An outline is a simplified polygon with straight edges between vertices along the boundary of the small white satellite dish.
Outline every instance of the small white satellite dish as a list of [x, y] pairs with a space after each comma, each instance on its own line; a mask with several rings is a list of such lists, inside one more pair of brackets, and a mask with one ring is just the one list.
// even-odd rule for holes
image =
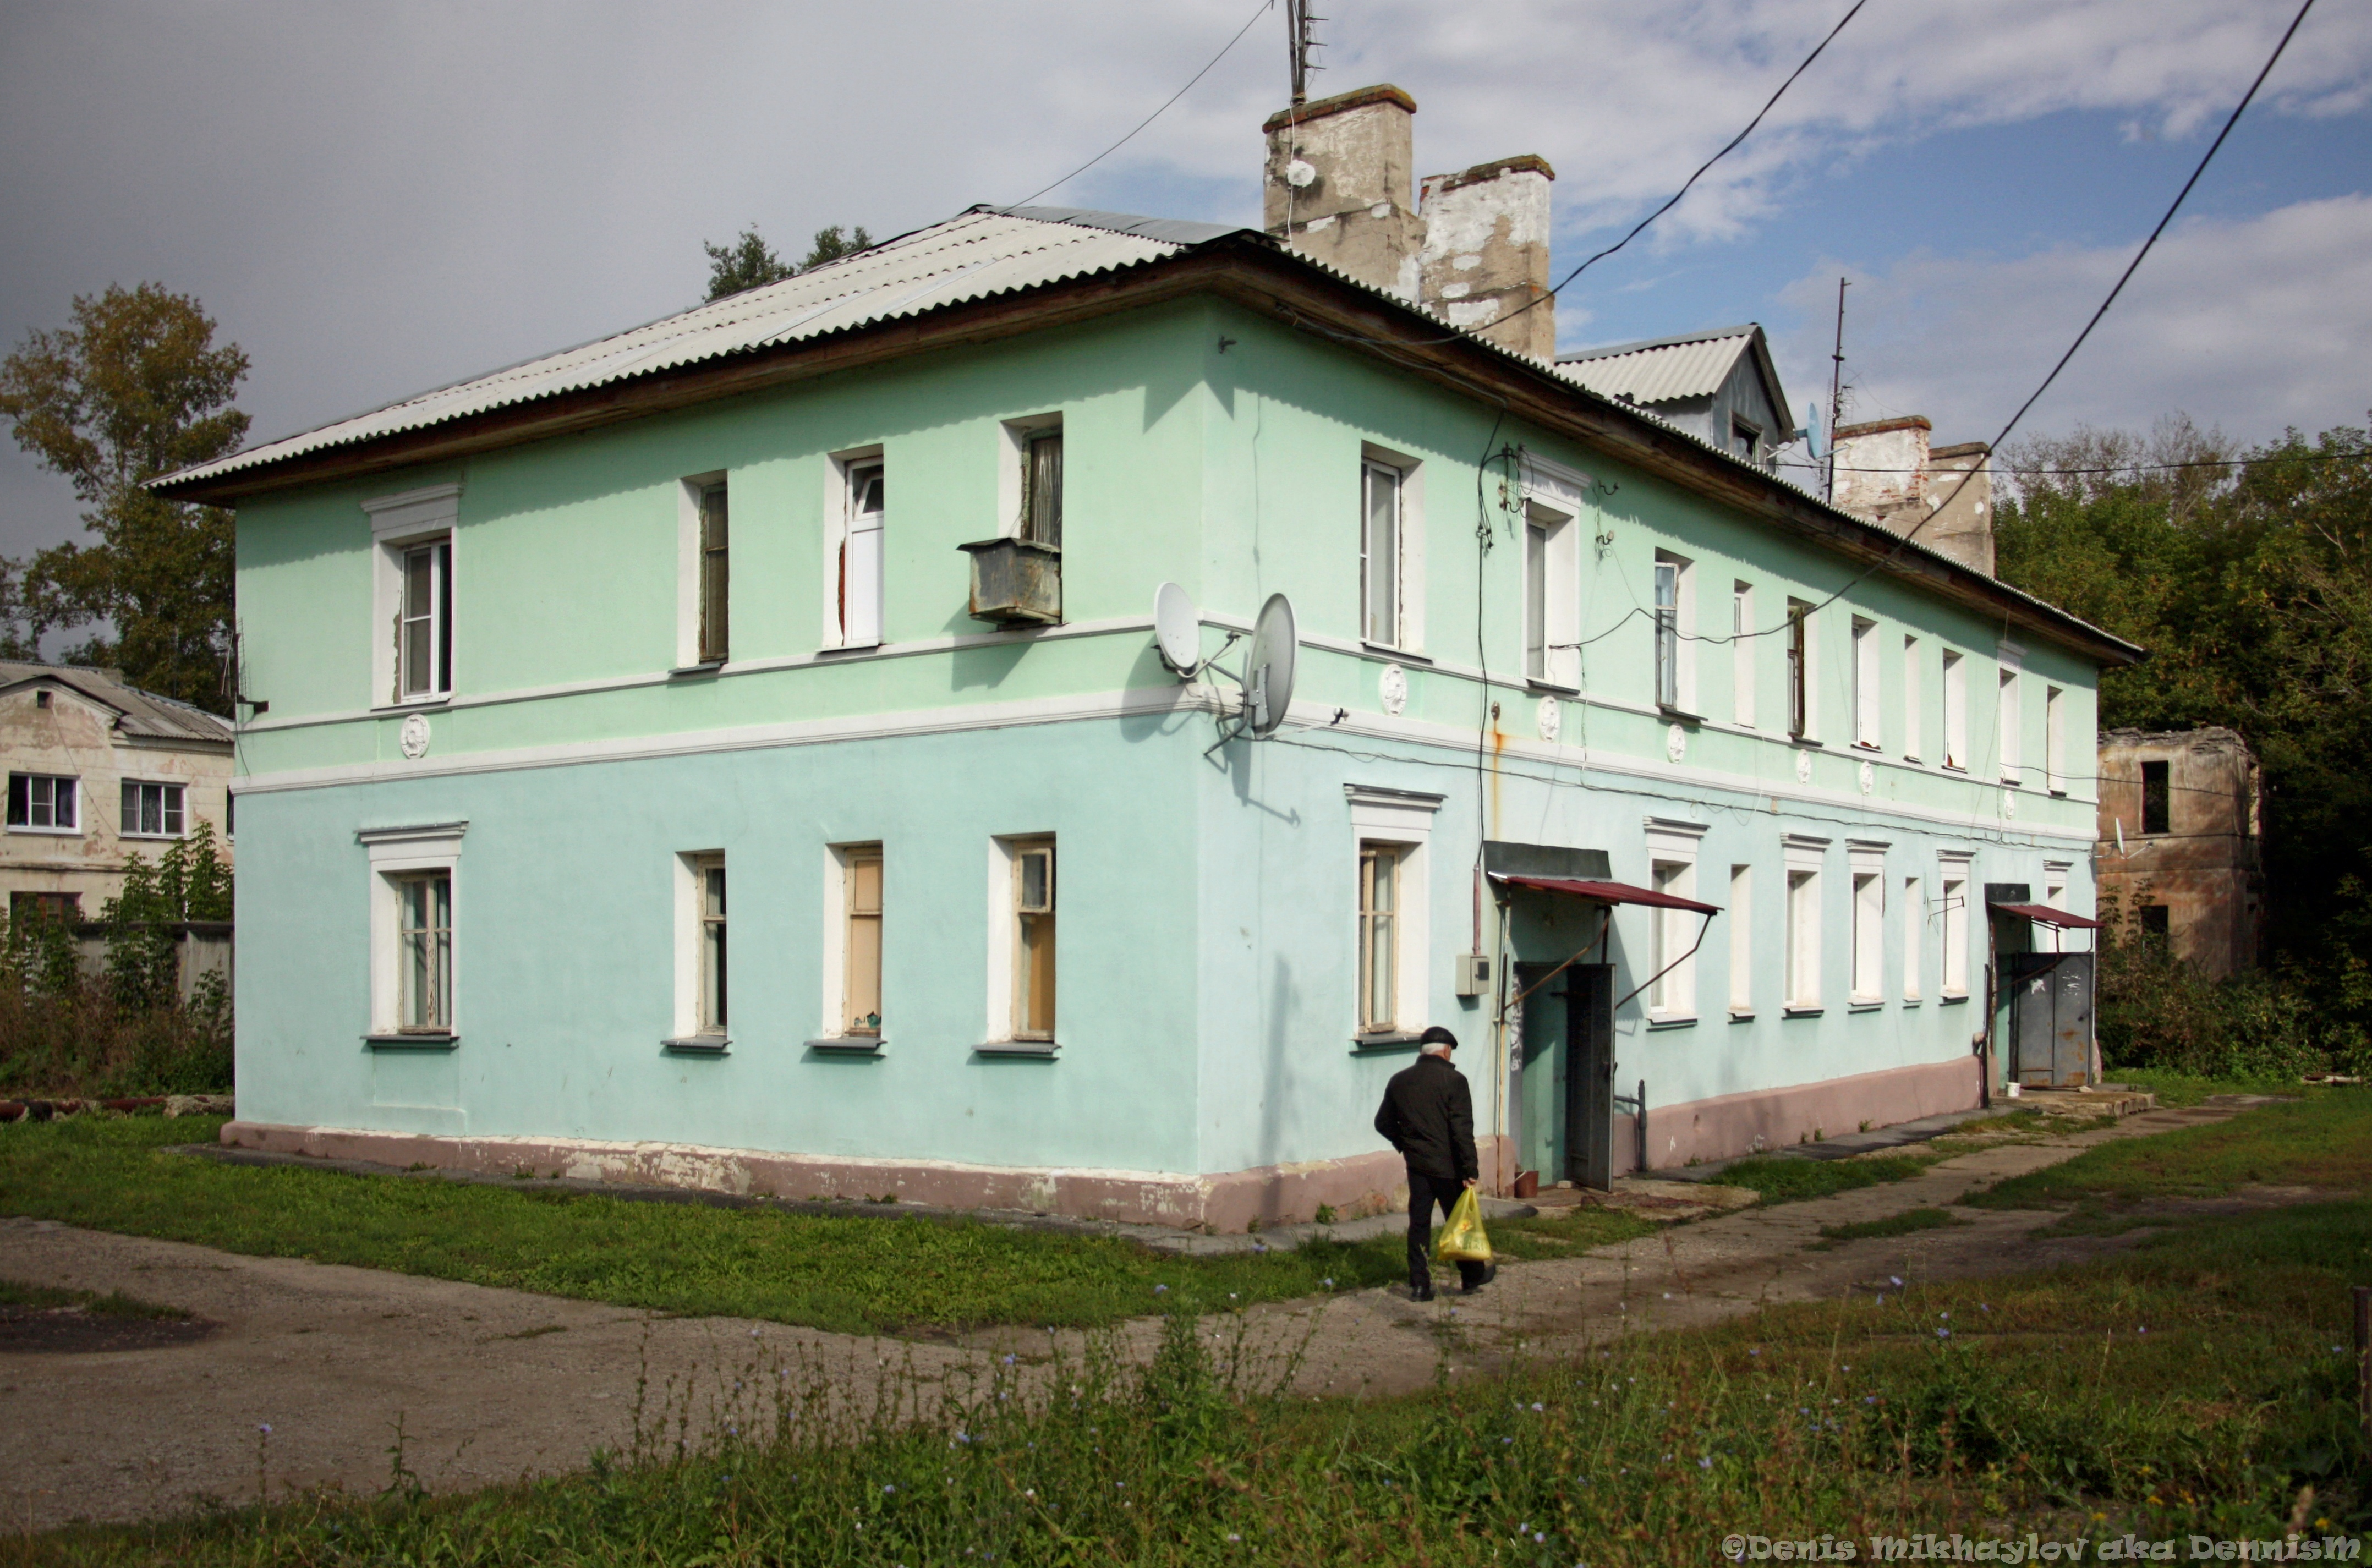
[[1256, 619], [1245, 675], [1245, 726], [1255, 738], [1265, 738], [1284, 724], [1293, 693], [1297, 658], [1297, 630], [1293, 610], [1285, 596], [1280, 593], [1270, 596]]
[[1314, 166], [1307, 161], [1296, 157], [1288, 162], [1284, 171], [1286, 181], [1296, 189], [1306, 189], [1315, 182], [1318, 173]]
[[1166, 668], [1182, 677], [1192, 677], [1198, 668], [1201, 647], [1199, 620], [1195, 608], [1184, 589], [1174, 582], [1164, 581], [1157, 589], [1154, 606], [1154, 628], [1157, 651]]

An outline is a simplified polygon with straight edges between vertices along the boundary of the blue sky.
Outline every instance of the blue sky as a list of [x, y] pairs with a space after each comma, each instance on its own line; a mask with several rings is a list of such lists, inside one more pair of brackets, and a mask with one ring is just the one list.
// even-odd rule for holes
[[[747, 0], [508, 0], [324, 8], [303, 0], [91, 0], [71, 6], [0, 2], [0, 334], [61, 325], [74, 294], [150, 278], [199, 296], [255, 362], [241, 400], [264, 438], [693, 304], [706, 275], [698, 244], [755, 222], [787, 252], [822, 224], [864, 222], [879, 237], [1029, 192], [1099, 150], [1170, 95], [1253, 11], [1239, 0], [1174, 0], [1157, 6], [1021, 0], [1004, 9], [914, 0], [894, 10]], [[1873, 0], [1750, 141], [1631, 250], [1598, 267], [1560, 303], [1560, 337], [1570, 347], [1762, 319], [1797, 407], [1822, 392], [1836, 276], [1855, 277], [1847, 341], [1855, 413], [1927, 412], [1944, 439], [1987, 435], [2030, 388], [2130, 255], [2290, 17], [2287, 0]], [[2245, 439], [2365, 420], [2372, 382], [2372, 6], [2323, 0], [2174, 230], [2028, 428], [2145, 424], [2178, 408]], [[1535, 151], [1557, 168], [1558, 253], [1567, 265], [1644, 215], [1738, 128], [1845, 7], [1843, 0], [1335, 0], [1319, 92], [1390, 80], [1415, 95], [1421, 172]], [[1262, 119], [1284, 100], [1282, 6], [1129, 147], [1047, 201], [1256, 222]], [[0, 554], [74, 533], [71, 495], [12, 449], [0, 450]]]

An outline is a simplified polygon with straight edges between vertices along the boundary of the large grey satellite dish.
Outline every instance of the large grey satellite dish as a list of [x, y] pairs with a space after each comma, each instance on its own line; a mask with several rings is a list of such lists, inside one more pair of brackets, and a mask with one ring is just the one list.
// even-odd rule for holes
[[1179, 676], [1191, 678], [1198, 668], [1201, 647], [1199, 619], [1191, 598], [1178, 584], [1165, 581], [1157, 587], [1154, 608], [1154, 625], [1157, 652], [1166, 667]]
[[1255, 738], [1264, 738], [1273, 733], [1285, 721], [1293, 693], [1297, 653], [1297, 633], [1294, 612], [1285, 596], [1279, 592], [1271, 596], [1258, 615], [1246, 664], [1244, 725]]

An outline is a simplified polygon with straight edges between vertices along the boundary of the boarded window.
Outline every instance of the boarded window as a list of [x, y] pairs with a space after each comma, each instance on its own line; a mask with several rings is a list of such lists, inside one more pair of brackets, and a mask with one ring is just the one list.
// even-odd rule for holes
[[2142, 832], [2145, 834], [2163, 834], [2170, 832], [2170, 765], [2167, 761], [2142, 762]]
[[699, 660], [703, 663], [724, 662], [729, 656], [729, 529], [727, 483], [720, 482], [702, 486], [699, 495]]
[[844, 852], [845, 903], [845, 965], [843, 1031], [850, 1035], [878, 1035], [881, 1028], [883, 857], [878, 844]]
[[1013, 1030], [1016, 1040], [1051, 1040], [1054, 1035], [1056, 1012], [1056, 880], [1055, 846], [1050, 840], [1016, 844], [1013, 854], [1015, 912], [1017, 921]]
[[1361, 1033], [1388, 1033], [1397, 1028], [1398, 947], [1400, 925], [1400, 888], [1402, 845], [1362, 842], [1359, 861], [1359, 984], [1358, 1027]]

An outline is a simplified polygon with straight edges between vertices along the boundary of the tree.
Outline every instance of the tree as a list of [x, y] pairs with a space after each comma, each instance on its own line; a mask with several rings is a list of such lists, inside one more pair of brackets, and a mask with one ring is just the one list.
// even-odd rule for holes
[[731, 244], [721, 246], [703, 241], [712, 269], [706, 299], [713, 301], [780, 281], [870, 247], [874, 242], [861, 225], [845, 235], [838, 224], [815, 232], [809, 254], [796, 265], [780, 259], [752, 224]]
[[163, 501], [144, 488], [155, 477], [237, 450], [250, 420], [232, 402], [250, 361], [236, 344], [214, 344], [215, 325], [196, 299], [145, 284], [74, 299], [72, 327], [33, 333], [0, 366], [0, 406], [21, 448], [73, 483], [96, 545], [68, 540], [12, 566], [16, 579], [0, 613], [14, 618], [17, 639], [36, 645], [51, 629], [105, 626], [66, 655], [68, 662], [118, 665], [133, 684], [221, 712], [229, 711], [223, 668], [231, 635], [234, 550], [231, 515], [224, 509]]

